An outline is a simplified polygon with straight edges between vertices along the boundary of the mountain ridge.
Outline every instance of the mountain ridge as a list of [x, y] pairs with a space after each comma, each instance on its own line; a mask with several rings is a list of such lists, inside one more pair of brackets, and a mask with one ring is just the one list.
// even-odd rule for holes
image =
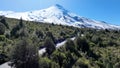
[[0, 15], [4, 15], [5, 17], [12, 18], [20, 19], [22, 17], [23, 20], [33, 21], [44, 22], [52, 23], [57, 24], [66, 25], [71, 26], [78, 27], [82, 28], [80, 27], [85, 27], [99, 29], [120, 29], [120, 26], [112, 25], [107, 23], [103, 21], [98, 21], [91, 19], [79, 16], [79, 15], [72, 13], [61, 6], [62, 5], [57, 4], [55, 5], [54, 5], [48, 8], [39, 10], [25, 12], [21, 12], [7, 11], [0, 11]]

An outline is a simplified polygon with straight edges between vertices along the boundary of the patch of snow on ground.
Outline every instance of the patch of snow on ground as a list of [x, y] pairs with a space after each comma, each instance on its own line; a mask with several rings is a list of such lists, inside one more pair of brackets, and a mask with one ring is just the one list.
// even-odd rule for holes
[[7, 62], [1, 65], [0, 64], [0, 68], [12, 68], [7, 64], [10, 62]]
[[[64, 40], [64, 41], [56, 44], [56, 48], [58, 48], [64, 45], [67, 41], [68, 40]], [[39, 54], [41, 55], [46, 52], [45, 48], [43, 48], [39, 50]], [[69, 39], [74, 40], [75, 40], [75, 37], [73, 37]]]

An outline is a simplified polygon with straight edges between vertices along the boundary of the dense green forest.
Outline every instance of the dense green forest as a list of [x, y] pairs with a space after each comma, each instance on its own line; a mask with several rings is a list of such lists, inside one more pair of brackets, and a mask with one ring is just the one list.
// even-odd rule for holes
[[[26, 21], [22, 20], [22, 18], [19, 20], [10, 18], [6, 18], [2, 16], [0, 18], [0, 64], [10, 61], [9, 65], [15, 68], [120, 68], [120, 31], [118, 30], [113, 30], [105, 29], [105, 30], [86, 28], [79, 28], [70, 26], [51, 24], [40, 22]], [[56, 43], [63, 41], [67, 39], [67, 41], [64, 45], [59, 48], [55, 48]], [[46, 52], [45, 53], [40, 55], [37, 51], [45, 47], [46, 48]], [[75, 40], [70, 40], [71, 37], [75, 37]]]

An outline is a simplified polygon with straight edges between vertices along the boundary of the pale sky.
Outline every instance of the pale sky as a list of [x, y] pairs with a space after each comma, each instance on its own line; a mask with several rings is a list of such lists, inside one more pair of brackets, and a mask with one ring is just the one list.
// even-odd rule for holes
[[42, 9], [47, 8], [53, 5], [58, 4], [62, 5], [63, 7], [71, 12], [75, 13], [81, 16], [93, 19], [100, 21], [107, 21], [105, 22], [117, 25], [120, 25], [120, 0], [1, 0], [0, 12], [1, 11], [8, 11], [8, 10], [20, 12], [29, 11], [38, 10]]

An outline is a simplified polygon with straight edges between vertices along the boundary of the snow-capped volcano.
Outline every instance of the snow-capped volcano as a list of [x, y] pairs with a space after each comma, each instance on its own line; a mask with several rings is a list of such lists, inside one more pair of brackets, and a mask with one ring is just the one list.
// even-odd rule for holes
[[61, 6], [57, 4], [55, 5], [50, 7], [46, 9], [38, 10], [35, 11], [21, 12], [5, 11], [0, 11], [0, 15], [4, 15], [6, 17], [20, 19], [22, 16], [22, 19], [32, 21], [44, 22], [58, 24], [73, 26], [78, 27], [86, 27], [100, 29], [120, 29], [120, 26], [112, 25], [105, 23], [107, 22], [93, 20], [88, 18], [82, 17], [73, 13], [72, 13], [65, 9]]

